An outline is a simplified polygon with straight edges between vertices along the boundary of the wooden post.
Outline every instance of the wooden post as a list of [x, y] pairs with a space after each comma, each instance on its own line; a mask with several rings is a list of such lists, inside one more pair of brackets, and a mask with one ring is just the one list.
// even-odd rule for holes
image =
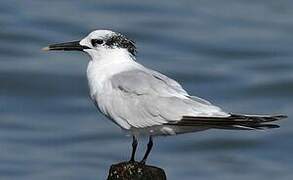
[[122, 162], [117, 164], [113, 164], [110, 168], [108, 178], [107, 180], [166, 180], [166, 175], [163, 169], [153, 166], [145, 165], [138, 162]]

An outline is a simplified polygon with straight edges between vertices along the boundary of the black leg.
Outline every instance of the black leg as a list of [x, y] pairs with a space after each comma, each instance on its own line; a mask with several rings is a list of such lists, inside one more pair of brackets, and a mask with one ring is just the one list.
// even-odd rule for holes
[[141, 162], [142, 164], [146, 164], [145, 163], [149, 154], [150, 153], [153, 146], [153, 142], [152, 137], [152, 136], [149, 137], [149, 141], [147, 145], [147, 149], [145, 154]]
[[137, 137], [133, 136], [132, 148], [132, 152], [130, 161], [133, 162], [135, 161], [135, 155], [138, 143], [136, 138]]

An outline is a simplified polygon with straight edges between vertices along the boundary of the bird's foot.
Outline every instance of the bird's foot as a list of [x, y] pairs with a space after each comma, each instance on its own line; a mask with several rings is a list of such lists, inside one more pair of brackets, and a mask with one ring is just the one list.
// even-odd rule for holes
[[146, 163], [146, 160], [144, 159], [139, 162], [139, 163], [143, 165], [147, 164]]
[[137, 162], [133, 159], [131, 159], [127, 162], [132, 163]]

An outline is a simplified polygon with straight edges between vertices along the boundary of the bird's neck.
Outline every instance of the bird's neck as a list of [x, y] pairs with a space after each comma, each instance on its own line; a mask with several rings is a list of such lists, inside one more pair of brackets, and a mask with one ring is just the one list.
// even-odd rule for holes
[[105, 82], [114, 75], [119, 73], [125, 71], [135, 68], [139, 65], [135, 62], [133, 57], [126, 51], [120, 51], [116, 50], [111, 52], [110, 50], [107, 50], [107, 52], [101, 52], [98, 54], [94, 56], [92, 56], [92, 60], [89, 62], [87, 70], [87, 76], [91, 93], [91, 97], [99, 92], [97, 91], [101, 91], [105, 85]]

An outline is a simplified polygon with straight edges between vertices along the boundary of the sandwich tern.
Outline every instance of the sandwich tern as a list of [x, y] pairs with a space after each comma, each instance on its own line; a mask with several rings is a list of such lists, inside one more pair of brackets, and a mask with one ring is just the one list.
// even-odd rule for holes
[[42, 50], [81, 51], [86, 53], [91, 57], [87, 67], [87, 76], [90, 92], [90, 96], [97, 108], [113, 122], [132, 135], [133, 139], [132, 144], [132, 152], [130, 161], [134, 161], [136, 149], [138, 144], [137, 138], [140, 134], [149, 136], [149, 140], [145, 154], [140, 163], [145, 163], [153, 145], [152, 137], [160, 135], [173, 135], [210, 129], [224, 129], [247, 130], [276, 128], [280, 126], [270, 123], [287, 117], [284, 115], [245, 115], [229, 113], [203, 99], [188, 94], [178, 82], [158, 72], [145, 67], [136, 61], [136, 47], [134, 41], [119, 33], [108, 30], [95, 30], [79, 41], [55, 44], [50, 45]]

